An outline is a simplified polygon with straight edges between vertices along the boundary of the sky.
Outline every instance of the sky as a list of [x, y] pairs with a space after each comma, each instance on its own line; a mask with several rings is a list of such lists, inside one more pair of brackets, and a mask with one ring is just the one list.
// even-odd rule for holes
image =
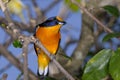
[[[70, 11], [70, 15], [68, 19], [66, 19], [67, 24], [61, 28], [63, 29], [59, 30], [61, 31], [61, 42], [60, 44], [63, 49], [65, 46], [66, 41], [70, 39], [79, 40], [81, 31], [81, 16], [80, 12], [75, 12], [77, 13], [71, 12]], [[35, 53], [33, 49], [33, 45], [31, 44], [30, 43], [28, 50], [29, 48], [28, 61], [28, 66], [35, 74], [37, 71], [37, 58]], [[3, 72], [8, 74], [8, 76], [7, 80], [16, 80], [16, 79], [21, 72], [16, 68], [13, 65], [12, 67], [5, 71], [6, 72]], [[62, 5], [63, 4], [62, 2], [58, 4], [46, 14], [46, 16], [47, 18], [58, 15], [59, 11], [59, 9]], [[45, 9], [46, 7], [47, 6], [55, 0], [36, 0], [41, 9]], [[15, 56], [19, 56], [22, 52], [22, 49], [16, 48], [15, 49], [11, 43], [11, 46], [8, 48], [10, 52], [12, 52]], [[73, 51], [74, 51], [75, 47], [76, 47], [77, 43], [73, 44], [72, 44], [67, 48], [66, 53], [69, 56], [71, 56]], [[0, 70], [4, 67], [9, 63], [8, 59], [7, 61], [3, 56], [0, 56]], [[2, 35], [0, 40], [0, 44], [2, 44], [6, 38], [7, 37], [7, 40], [9, 38], [8, 35], [6, 35], [2, 28], [0, 28], [0, 34]], [[25, 5], [29, 5], [32, 6], [32, 3], [28, 0], [21, 0], [23, 1]], [[32, 13], [32, 14], [35, 18], [35, 14], [33, 9], [31, 6], [31, 10], [33, 10]], [[19, 21], [18, 17], [14, 17], [14, 20]], [[3, 14], [0, 10], [0, 16], [3, 16]], [[0, 79], [2, 76], [2, 74], [0, 74]], [[25, 13], [24, 13], [25, 15], [27, 14]]]

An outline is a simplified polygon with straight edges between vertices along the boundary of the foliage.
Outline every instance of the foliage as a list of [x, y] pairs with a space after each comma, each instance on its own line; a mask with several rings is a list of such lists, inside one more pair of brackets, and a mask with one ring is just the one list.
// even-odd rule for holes
[[13, 45], [15, 48], [22, 48], [22, 45], [20, 41], [18, 40], [14, 40]]
[[0, 26], [5, 28], [6, 26], [6, 24], [0, 24]]
[[[68, 6], [70, 9], [71, 10], [74, 12], [80, 11], [79, 10], [78, 6], [74, 4], [69, 0], [64, 0], [65, 4], [68, 5]], [[75, 0], [79, 3], [81, 0]]]
[[22, 21], [25, 22], [25, 19], [23, 15], [23, 11], [25, 8], [25, 6], [21, 0], [1, 0], [5, 3], [8, 3], [6, 5], [8, 9], [10, 12], [11, 13], [16, 15], [19, 16]]
[[107, 12], [116, 17], [119, 17], [119, 11], [117, 7], [111, 5], [107, 5], [103, 7]]
[[103, 42], [105, 42], [111, 39], [112, 38], [113, 38], [117, 37], [115, 38], [120, 37], [120, 33], [110, 33], [108, 34], [103, 38]]
[[120, 80], [120, 60], [119, 62], [120, 58], [120, 48], [118, 48], [114, 53], [111, 58], [110, 60], [109, 67], [109, 72], [114, 80]]
[[[120, 48], [119, 48], [115, 51], [113, 51], [109, 49], [104, 49], [97, 53], [94, 57], [89, 60], [84, 69], [84, 71], [82, 75], [82, 79], [85, 80], [101, 80], [105, 78], [105, 77], [109, 75], [115, 80], [120, 80], [120, 69], [119, 65], [120, 65], [119, 59], [120, 55]], [[18, 16], [22, 19], [22, 18], [24, 19], [23, 14], [22, 10], [23, 11], [25, 5], [18, 0], [9, 0], [9, 3], [7, 4], [6, 5], [8, 9], [12, 14], [16, 14]], [[31, 22], [26, 25], [21, 24], [23, 23], [16, 22], [15, 21], [16, 25], [18, 23], [21, 25], [19, 28], [21, 31], [21, 33], [25, 31], [28, 32], [30, 31], [28, 30], [33, 30], [32, 26], [33, 28], [35, 24], [40, 22], [39, 20], [40, 18], [42, 22], [42, 17], [38, 17], [34, 19], [36, 20], [31, 20], [33, 19], [31, 15], [31, 13], [34, 11], [29, 10], [31, 11], [27, 10], [30, 12], [29, 17], [31, 18], [30, 20]], [[109, 5], [107, 5], [102, 8], [105, 10], [105, 11], [113, 16], [118, 18], [119, 16], [119, 11], [117, 7]], [[71, 0], [64, 0], [65, 5], [67, 5], [70, 9], [71, 11], [75, 12], [79, 11], [80, 8], [71, 2]], [[115, 37], [116, 38], [120, 37], [120, 33], [109, 33], [103, 38], [103, 42], [110, 40], [110, 39]], [[45, 10], [43, 10], [39, 9], [39, 6], [32, 4], [34, 5], [33, 8], [34, 8], [36, 12], [36, 16], [38, 16], [40, 12], [44, 19], [48, 13], [41, 12]], [[18, 40], [14, 40], [13, 45], [13, 46], [17, 48], [21, 48], [22, 46], [21, 42]], [[72, 58], [65, 55], [61, 55], [71, 61], [72, 62], [76, 62], [73, 60], [78, 59], [79, 55], [78, 56], [77, 58]], [[83, 45], [83, 51], [81, 50], [84, 54], [85, 49], [87, 51], [86, 46], [87, 42], [90, 43], [87, 40], [85, 45]], [[5, 28], [6, 26], [6, 21], [5, 23], [1, 23], [0, 27], [1, 25], [2, 27], [0, 28]], [[45, 80], [56, 80], [53, 78], [49, 77], [45, 77]], [[23, 74], [22, 72], [17, 78], [19, 80]], [[83, 23], [81, 24], [87, 23], [88, 26], [86, 27], [90, 27], [89, 24], [89, 23], [83, 21]], [[71, 21], [74, 21], [70, 24], [77, 24], [73, 22], [75, 21], [71, 19]], [[77, 1], [79, 3], [82, 1], [80, 0], [74, 0]], [[81, 36], [80, 41], [86, 39], [81, 39], [83, 38]], [[91, 46], [90, 44], [87, 48], [91, 48]], [[75, 66], [70, 68], [76, 68], [76, 65], [73, 65]], [[36, 0], [30, 0], [34, 2]], [[81, 64], [78, 64], [76, 61], [77, 65], [79, 65]], [[83, 33], [81, 32], [82, 33], [81, 35], [83, 36]], [[32, 7], [28, 7], [28, 9], [30, 8]], [[91, 30], [91, 34], [93, 34], [92, 32]], [[8, 61], [10, 56], [8, 57]], [[75, 72], [73, 69], [73, 73]], [[85, 10], [89, 10], [89, 7], [88, 9]], [[91, 20], [86, 19], [89, 21]], [[7, 20], [7, 19], [8, 18], [4, 19]], [[3, 52], [0, 53], [3, 54]], [[10, 61], [11, 62], [15, 60]], [[2, 0], [5, 1], [7, 0]], [[47, 7], [46, 4], [45, 6]], [[7, 29], [6, 32], [7, 34]], [[97, 38], [99, 37], [94, 37]], [[86, 6], [85, 8], [87, 8]], [[25, 18], [27, 18], [26, 16]], [[24, 22], [24, 20], [22, 21]], [[89, 35], [88, 33], [87, 35]], [[97, 40], [96, 38], [95, 40]], [[75, 56], [77, 56], [76, 54]], [[83, 55], [82, 57], [84, 57]], [[64, 66], [63, 64], [62, 66]], [[16, 3], [18, 4], [15, 4]], [[94, 17], [94, 14], [93, 15]], [[87, 30], [86, 31], [87, 33]], [[31, 32], [30, 33], [31, 35]], [[18, 67], [19, 69], [19, 66]], [[21, 69], [21, 66], [20, 67]], [[80, 77], [81, 79], [81, 76]]]
[[108, 65], [110, 58], [112, 54], [112, 51], [108, 49], [109, 50], [104, 50], [106, 49], [103, 50], [96, 54], [93, 58], [89, 60], [85, 68], [83, 75], [82, 80], [100, 80], [104, 78], [106, 75], [107, 77], [108, 71], [107, 73], [108, 69]]
[[115, 51], [111, 51], [110, 49], [106, 49], [102, 50], [96, 54], [93, 58], [89, 60], [85, 67], [84, 72], [82, 78], [82, 80], [101, 80], [108, 76], [109, 75], [111, 75], [114, 80], [120, 80], [120, 66], [119, 68], [120, 62], [119, 63], [120, 53], [120, 48], [119, 48]]

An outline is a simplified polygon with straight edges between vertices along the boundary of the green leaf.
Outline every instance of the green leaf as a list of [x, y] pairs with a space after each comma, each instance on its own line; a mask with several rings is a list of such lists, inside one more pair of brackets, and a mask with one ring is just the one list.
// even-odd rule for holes
[[18, 40], [14, 40], [13, 45], [15, 48], [22, 48], [22, 45], [20, 41]]
[[120, 37], [120, 33], [110, 33], [108, 34], [104, 37], [102, 41], [105, 42], [111, 39], [112, 38], [116, 37]]
[[120, 48], [117, 48], [119, 49], [115, 51], [110, 60], [109, 66], [109, 70], [111, 77], [112, 75], [113, 80], [120, 80]]
[[119, 17], [119, 11], [117, 7], [111, 5], [107, 5], [103, 7], [107, 12], [116, 17]]
[[[79, 7], [71, 2], [71, 0], [64, 0], [64, 2], [67, 6], [68, 5], [69, 8], [74, 12], [75, 12], [79, 11]], [[80, 3], [81, 0], [75, 0], [79, 3]]]
[[6, 27], [6, 24], [0, 24], [0, 26], [5, 27]]
[[108, 65], [110, 58], [112, 54], [112, 51], [108, 49], [106, 51], [105, 49], [103, 50], [98, 53], [91, 59], [90, 59], [86, 65], [82, 78], [82, 80], [102, 80], [104, 78], [108, 75]]

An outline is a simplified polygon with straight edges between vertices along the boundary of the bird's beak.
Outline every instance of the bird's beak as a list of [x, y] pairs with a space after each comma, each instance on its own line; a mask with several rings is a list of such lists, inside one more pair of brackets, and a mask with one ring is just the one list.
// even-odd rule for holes
[[59, 21], [58, 24], [63, 25], [67, 24], [66, 23], [65, 21]]

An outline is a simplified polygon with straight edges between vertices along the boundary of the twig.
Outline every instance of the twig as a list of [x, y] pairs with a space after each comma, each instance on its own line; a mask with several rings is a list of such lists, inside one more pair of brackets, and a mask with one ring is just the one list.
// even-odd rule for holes
[[21, 78], [23, 74], [24, 73], [20, 73], [17, 77], [16, 80], [23, 80]]
[[[0, 70], [0, 74], [1, 74], [7, 70], [7, 69], [12, 67], [13, 65], [9, 62], [6, 66], [1, 69]], [[18, 55], [17, 57], [19, 60], [23, 58], [22, 54]], [[31, 50], [30, 48], [28, 54], [30, 53], [34, 50], [32, 46]], [[7, 47], [3, 45], [5, 48]]]
[[[8, 14], [7, 10], [4, 4], [2, 3], [2, 0], [0, 0], [0, 6], [1, 6], [2, 11], [5, 13], [5, 16], [6, 16], [8, 23], [8, 27], [10, 30], [12, 30], [12, 33], [14, 33], [14, 35], [12, 35], [13, 37], [17, 37], [21, 35], [19, 32], [20, 31], [14, 28], [15, 25], [14, 24], [11, 19], [9, 14]], [[22, 64], [19, 64], [20, 62], [19, 60], [15, 58], [12, 54], [9, 54], [8, 52], [4, 52], [5, 50], [3, 52], [4, 52], [4, 54], [3, 54], [8, 60], [11, 61], [11, 63], [13, 63], [16, 67], [19, 68], [20, 70], [23, 71]], [[24, 66], [25, 66], [24, 69], [25, 72], [24, 72], [24, 75], [25, 75], [25, 80], [28, 80], [28, 69], [26, 65], [27, 65], [27, 55], [24, 56]], [[29, 71], [31, 75], [29, 75], [31, 79], [37, 79], [36, 76], [30, 70]], [[24, 53], [27, 54], [27, 50], [25, 50], [27, 46], [26, 46], [26, 44], [25, 45], [23, 45], [24, 48], [23, 48], [23, 51]], [[28, 41], [26, 40], [25, 43]], [[5, 53], [7, 53], [5, 54]], [[10, 56], [8, 57], [8, 56]], [[27, 44], [28, 45], [28, 44]], [[2, 47], [2, 46], [1, 46]], [[18, 64], [19, 64], [19, 65]], [[33, 78], [34, 77], [34, 78]]]
[[3, 4], [2, 0], [0, 0], [0, 5], [3, 12], [5, 12], [6, 8], [5, 6], [4, 8], [5, 4]]
[[[9, 13], [8, 15], [8, 10], [7, 9], [2, 1], [3, 0], [0, 0], [0, 5], [3, 12], [4, 12], [8, 22], [9, 23], [8, 27], [13, 30], [13, 31], [16, 35], [14, 36], [20, 36], [19, 30], [15, 29], [14, 26], [15, 26], [11, 19]], [[23, 47], [24, 61], [23, 67], [24, 69], [23, 68], [24, 74], [24, 80], [28, 80], [28, 70], [27, 63], [28, 65], [27, 61], [28, 63], [27, 58], [27, 54], [28, 42], [29, 44], [28, 40], [25, 40]], [[25, 39], [26, 39], [26, 38], [25, 37]]]
[[78, 6], [82, 11], [83, 11], [91, 18], [95, 21], [96, 21], [97, 25], [98, 24], [108, 32], [111, 33], [113, 33], [113, 31], [106, 26], [101, 22], [94, 16], [86, 9], [82, 6], [75, 0], [71, 0], [71, 2]]
[[26, 37], [22, 38], [24, 39], [23, 48], [23, 62], [24, 60], [23, 66], [23, 70], [24, 80], [29, 80], [28, 77], [28, 59], [27, 55], [28, 51], [28, 44], [30, 43], [29, 40], [28, 41]]
[[[8, 47], [11, 43], [12, 42], [12, 38], [9, 39], [3, 44], [7, 49]], [[4, 39], [4, 41], [5, 41], [5, 40]]]
[[67, 78], [69, 79], [67, 80], [75, 80], [62, 66], [58, 63], [54, 57], [54, 55], [50, 54], [50, 53], [42, 44], [42, 43], [32, 36], [31, 37], [31, 42], [35, 43], [38, 47], [42, 49], [46, 54], [53, 62], [60, 70], [66, 77]]
[[[25, 37], [22, 34], [19, 34], [18, 36], [15, 36], [21, 38], [21, 37], [24, 37], [22, 38], [24, 40], [25, 43], [27, 40], [30, 40], [31, 42], [36, 43], [36, 45], [38, 45], [38, 47], [39, 47], [44, 50], [43, 51], [50, 57], [51, 60], [53, 60], [53, 61], [56, 65], [61, 71], [69, 80], [76, 80], [54, 59], [54, 56], [50, 54], [49, 52], [46, 50], [46, 48], [44, 48], [44, 46], [39, 41], [37, 41], [37, 39], [36, 39], [32, 36], [32, 37], [28, 37], [29, 38], [24, 40]], [[13, 35], [10, 36], [14, 36], [15, 35], [13, 30]], [[7, 54], [9, 57], [11, 54], [9, 53], [9, 55]], [[18, 64], [15, 64], [16, 67]], [[16, 60], [14, 60], [15, 58], [13, 59], [15, 62]], [[8, 57], [6, 57], [8, 59]], [[23, 68], [21, 70], [23, 69]], [[17, 34], [16, 34], [17, 35]], [[38, 42], [38, 43], [37, 42]], [[1, 50], [0, 51], [1, 51]], [[17, 62], [18, 63], [18, 62]], [[20, 62], [19, 62], [20, 63]]]
[[[53, 59], [53, 61], [56, 65], [61, 71], [61, 73], [62, 71], [64, 75], [70, 80], [75, 80], [61, 65], [55, 60], [54, 56], [50, 54], [47, 50], [42, 44], [41, 42], [40, 42], [35, 38], [33, 36], [29, 37], [25, 37], [21, 34], [20, 34], [18, 30], [14, 28], [10, 29], [12, 30], [12, 33], [15, 34], [10, 36], [14, 36], [18, 38], [24, 37], [22, 39], [24, 42], [25, 43], [28, 45], [29, 44], [29, 40], [37, 45], [39, 46], [37, 47], [40, 47], [48, 56], [52, 61]], [[23, 71], [22, 64], [20, 64], [20, 61], [14, 57], [11, 53], [6, 52], [6, 51], [2, 45], [0, 45], [0, 47], [3, 47], [1, 48], [0, 49], [0, 50], [6, 58], [10, 61], [17, 67], [22, 71]], [[27, 53], [27, 50], [25, 50], [27, 46], [25, 45], [23, 45], [23, 52], [26, 53]], [[27, 70], [26, 68], [27, 62], [27, 60], [25, 60], [24, 64], [25, 68], [23, 68]], [[37, 79], [35, 79], [36, 77], [33, 75], [30, 76], [29, 74], [30, 78], [31, 78], [35, 80]], [[27, 59], [27, 56], [25, 56], [24, 59]], [[27, 73], [23, 74], [26, 75], [23, 77], [27, 76]], [[13, 26], [9, 25], [7, 26], [11, 27]], [[7, 13], [6, 16], [8, 16], [9, 17]], [[1, 4], [0, 5], [3, 3], [1, 2], [0, 1]], [[10, 23], [10, 21], [7, 22]], [[13, 25], [15, 24], [13, 23], [12, 23]], [[30, 69], [29, 72], [30, 74]], [[3, 7], [5, 7], [4, 5]], [[34, 78], [32, 77], [34, 76]], [[27, 80], [26, 78], [25, 80]], [[32, 72], [31, 73], [32, 75]]]
[[37, 24], [44, 20], [45, 17], [41, 10], [38, 6], [35, 0], [32, 0], [32, 1], [34, 8], [35, 11], [37, 16], [36, 22]]
[[[23, 72], [23, 64], [13, 55], [11, 54], [13, 53], [8, 52], [5, 48], [5, 47], [0, 44], [0, 52], [7, 60], [8, 58], [8, 62], [9, 61], [17, 68], [22, 72]], [[39, 80], [39, 78], [29, 69], [28, 68], [29, 78], [32, 80]]]
[[[23, 31], [27, 31], [31, 33], [34, 32], [34, 28], [33, 25], [35, 24], [28, 25], [21, 22], [13, 21], [13, 22], [16, 26], [20, 26], [16, 28], [18, 28]], [[0, 16], [0, 25], [2, 28], [6, 28], [6, 25], [8, 25], [8, 23], [7, 19]], [[3, 25], [5, 26], [2, 26]]]
[[2, 79], [3, 80], [7, 80], [7, 76], [9, 76], [7, 74], [3, 74]]
[[[3, 0], [0, 0], [0, 6], [5, 15], [8, 22], [8, 26], [7, 27], [8, 29], [12, 29], [15, 33], [15, 34], [19, 35], [19, 30], [16, 29], [14, 24], [11, 19], [8, 11], [5, 5], [2, 1]], [[15, 37], [15, 36], [14, 35], [14, 37]]]
[[2, 10], [5, 14], [5, 15], [9, 22], [12, 22], [8, 12], [8, 10], [6, 10], [5, 4], [1, 1], [3, 0], [0, 0], [0, 5]]

